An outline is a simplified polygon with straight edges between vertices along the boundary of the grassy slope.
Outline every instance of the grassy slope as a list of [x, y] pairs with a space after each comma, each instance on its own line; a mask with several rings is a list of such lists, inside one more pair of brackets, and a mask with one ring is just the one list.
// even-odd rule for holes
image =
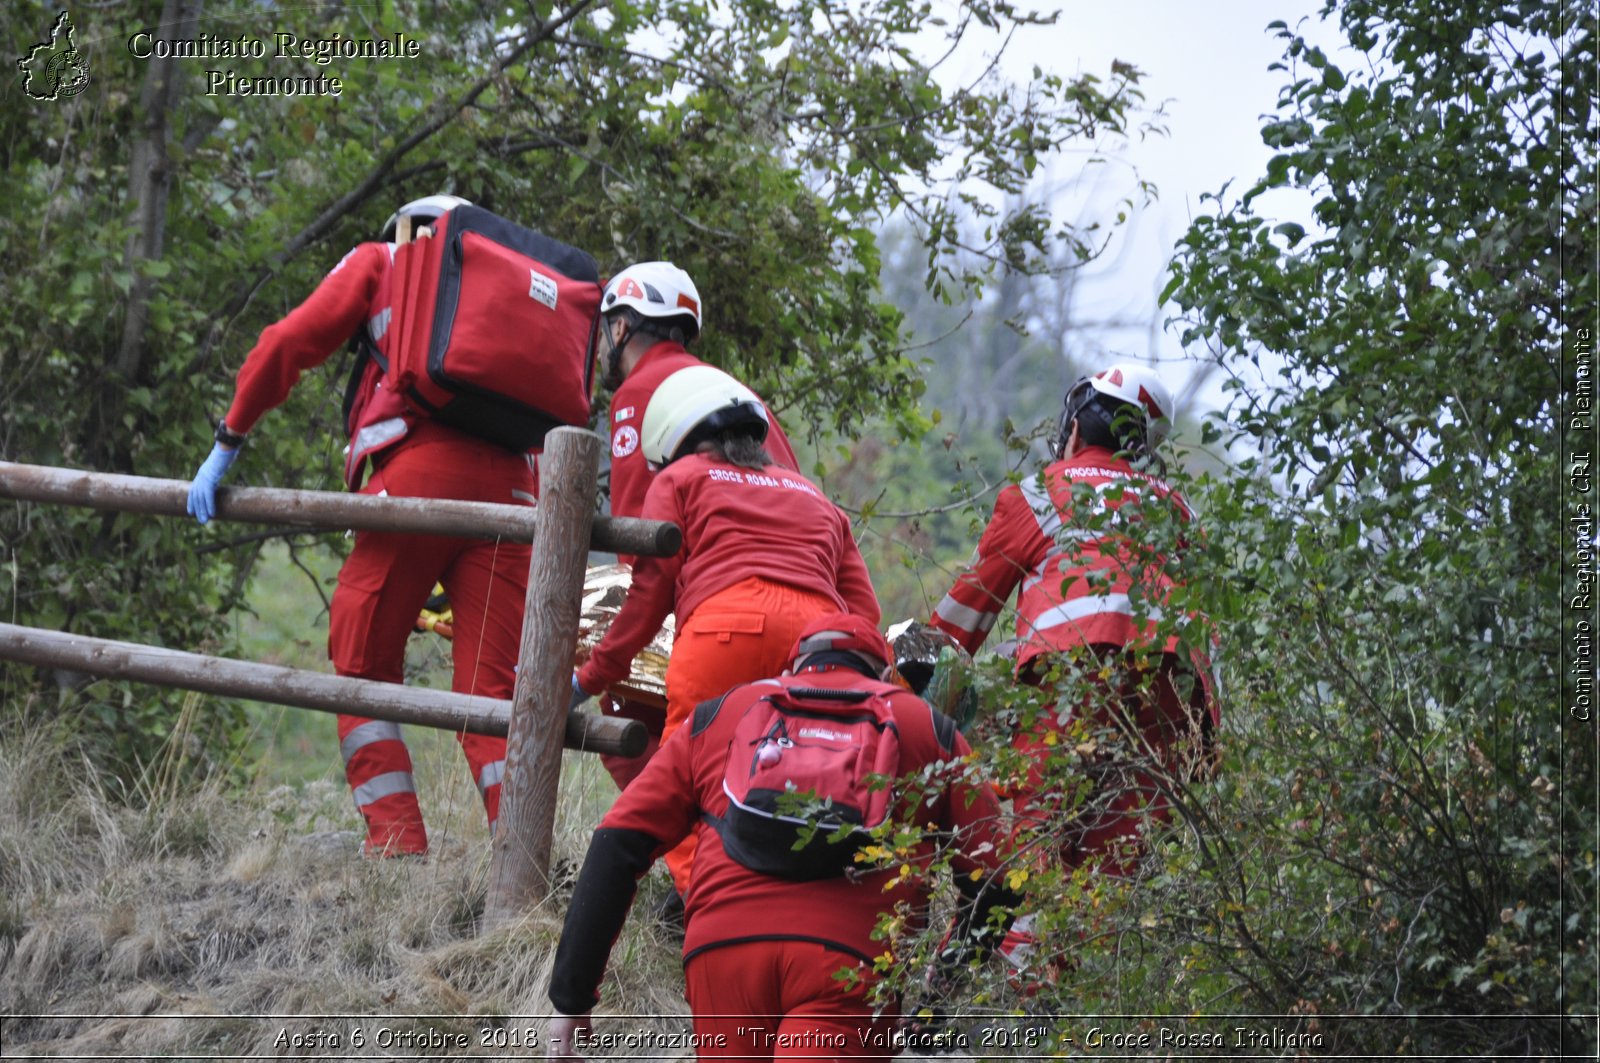
[[[359, 858], [360, 823], [341, 777], [332, 716], [262, 705], [252, 710], [260, 756], [251, 786], [184, 793], [181, 762], [157, 765], [134, 807], [97, 789], [93, 772], [25, 727], [0, 737], [0, 993], [6, 1052], [66, 1055], [285, 1053], [284, 1038], [338, 1035], [344, 1054], [415, 1055], [414, 1050], [379, 1047], [380, 1034], [435, 1031], [466, 1034], [469, 1048], [448, 1054], [542, 1058], [540, 1050], [497, 1047], [481, 1032], [499, 1017], [543, 1015], [550, 959], [568, 894], [565, 889], [516, 928], [480, 934], [489, 860], [488, 838], [478, 798], [451, 737], [408, 727], [433, 852], [427, 861], [372, 861]], [[259, 615], [242, 631], [251, 657], [324, 669], [325, 624], [291, 618], [321, 606], [281, 556], [254, 599]], [[684, 1014], [676, 947], [648, 917], [633, 919], [618, 946], [605, 1001], [630, 1015]], [[615, 789], [595, 759], [569, 753], [564, 764], [555, 852], [558, 867], [576, 867], [591, 830]], [[441, 686], [438, 649], [418, 637], [414, 650], [425, 680]], [[648, 913], [667, 887], [659, 871], [646, 880], [638, 911]], [[251, 1015], [340, 1015], [360, 1020], [244, 1019]], [[619, 1029], [653, 1022], [676, 1029], [680, 1021], [627, 1018]], [[364, 1029], [365, 1050], [352, 1049], [351, 1030]]]

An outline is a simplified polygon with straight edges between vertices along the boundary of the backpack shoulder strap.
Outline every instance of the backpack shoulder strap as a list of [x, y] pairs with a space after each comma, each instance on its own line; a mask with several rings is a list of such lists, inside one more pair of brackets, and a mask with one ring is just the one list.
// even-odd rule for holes
[[903, 725], [909, 728], [911, 733], [923, 733], [924, 720], [934, 739], [941, 754], [946, 757], [953, 755], [956, 738], [960, 732], [959, 725], [953, 718], [937, 710], [926, 700], [908, 691], [898, 689], [884, 696], [890, 707], [890, 714], [898, 727]]
[[705, 732], [716, 718], [731, 690], [718, 697], [702, 702], [695, 708], [691, 722], [691, 735], [698, 736]]
[[[766, 697], [770, 697], [781, 689], [781, 685], [771, 679], [734, 687], [718, 697], [701, 703], [695, 709], [690, 720], [691, 734], [697, 736], [703, 734], [717, 718], [726, 700], [732, 695], [738, 692], [755, 688], [771, 687]], [[758, 697], [752, 703], [765, 699]]]
[[948, 755], [953, 753], [955, 738], [959, 729], [955, 720], [929, 706], [929, 710], [936, 739], [942, 752]]
[[342, 419], [347, 426], [361, 388], [365, 367], [369, 361], [375, 362], [386, 375], [390, 366], [371, 338], [367, 323], [363, 322], [349, 340], [348, 349], [353, 356], [345, 387], [342, 405]]

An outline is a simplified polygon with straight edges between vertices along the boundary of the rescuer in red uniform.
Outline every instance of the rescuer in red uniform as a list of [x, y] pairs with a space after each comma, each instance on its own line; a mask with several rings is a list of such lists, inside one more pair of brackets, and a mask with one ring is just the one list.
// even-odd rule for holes
[[[749, 389], [718, 369], [702, 365], [680, 369], [657, 388], [643, 419], [642, 454], [658, 469], [641, 510], [643, 518], [673, 522], [683, 529], [683, 548], [672, 558], [637, 558], [627, 599], [602, 640], [573, 677], [573, 707], [627, 676], [634, 655], [647, 644], [667, 615], [676, 612], [677, 631], [666, 677], [668, 707], [662, 742], [687, 719], [694, 706], [734, 685], [779, 673], [800, 630], [815, 617], [846, 611], [876, 624], [881, 613], [847, 517], [803, 476], [774, 462], [761, 444], [770, 426], [766, 409]], [[668, 859], [680, 893], [687, 889], [688, 849]]]
[[[1171, 428], [1173, 401], [1157, 375], [1143, 366], [1117, 365], [1076, 382], [1066, 395], [1054, 445], [1055, 460], [1038, 475], [1001, 490], [973, 562], [937, 607], [931, 622], [973, 653], [982, 644], [1018, 584], [1016, 673], [1020, 681], [1056, 690], [1054, 671], [1076, 678], [1081, 701], [1044, 710], [1036, 725], [1017, 734], [1015, 745], [1032, 759], [1028, 776], [1013, 795], [1018, 818], [1038, 829], [1060, 827], [1064, 803], [1070, 810], [1056, 850], [1067, 868], [1090, 867], [1100, 874], [1130, 878], [1137, 871], [1146, 825], [1170, 820], [1169, 780], [1187, 777], [1202, 761], [1218, 719], [1208, 655], [1210, 625], [1192, 609], [1172, 616], [1180, 557], [1146, 541], [1138, 529], [1161, 525], [1192, 528], [1192, 511], [1175, 490], [1142, 467]], [[1102, 752], [1086, 754], [1093, 791], [1084, 799], [1065, 795], [1052, 763], [1091, 737]], [[1019, 965], [1030, 947], [1024, 915], [1002, 952]]]
[[[668, 261], [635, 263], [612, 278], [602, 296], [601, 354], [605, 385], [614, 393], [609, 409], [611, 447], [609, 481], [610, 513], [622, 517], [640, 517], [653, 474], [640, 447], [643, 417], [658, 386], [679, 369], [706, 365], [686, 349], [702, 330], [703, 304], [690, 275]], [[659, 744], [661, 717], [640, 706], [623, 701], [624, 710], [644, 720], [654, 731], [642, 756], [631, 758], [604, 755], [600, 758], [620, 789], [637, 775]], [[779, 424], [768, 409], [769, 430], [764, 445], [777, 464], [798, 471], [798, 462]], [[623, 554], [618, 560], [631, 565], [635, 558]]]
[[[686, 986], [699, 1058], [888, 1058], [899, 1051], [891, 1038], [899, 1015], [892, 1006], [874, 1017], [872, 962], [887, 946], [871, 937], [881, 915], [903, 905], [912, 928], [926, 918], [932, 841], [921, 842], [909, 858], [913, 874], [890, 869], [800, 881], [752, 870], [731, 856], [717, 825], [730, 814], [724, 780], [733, 734], [746, 710], [779, 687], [862, 691], [886, 701], [900, 744], [898, 773], [902, 778], [934, 764], [929, 803], [915, 806], [915, 821], [951, 833], [953, 879], [964, 897], [955, 940], [980, 942], [992, 908], [1014, 900], [993, 878], [1002, 861], [996, 796], [988, 785], [966, 781], [960, 762], [970, 751], [953, 722], [901, 687], [885, 681], [892, 652], [874, 624], [859, 615], [822, 616], [801, 630], [784, 676], [742, 685], [696, 707], [691, 725], [679, 729], [618, 799], [596, 830], [575, 889], [554, 964], [549, 997], [559, 1015], [550, 1025], [549, 1058], [578, 1061], [610, 953], [634, 898], [637, 880], [657, 857], [683, 837], [697, 836], [684, 955]], [[843, 968], [859, 979], [836, 977]]]
[[[215, 488], [261, 416], [284, 401], [304, 371], [322, 364], [360, 329], [378, 355], [359, 362], [347, 415], [346, 485], [362, 493], [533, 505], [537, 491], [533, 458], [420, 416], [407, 407], [386, 379], [387, 335], [393, 309], [393, 239], [400, 217], [422, 226], [466, 200], [443, 194], [409, 202], [388, 220], [381, 242], [364, 242], [349, 252], [300, 306], [264, 331], [239, 370], [233, 402], [216, 431], [216, 444], [191, 484], [187, 510], [203, 525], [215, 514]], [[455, 614], [452, 688], [457, 692], [509, 699], [519, 644], [531, 547], [522, 543], [361, 531], [339, 574], [330, 612], [329, 654], [338, 675], [402, 683], [405, 647], [417, 616], [436, 583], [444, 585]], [[397, 723], [340, 714], [337, 729], [348, 783], [368, 829], [364, 850], [373, 855], [423, 854], [428, 844], [408, 750]], [[505, 739], [457, 733], [484, 804], [492, 837], [498, 809]], [[373, 472], [361, 486], [368, 461]]]
[[[702, 329], [702, 302], [689, 274], [668, 262], [646, 262], [632, 265], [610, 280], [602, 297], [601, 354], [605, 368], [604, 384], [614, 392], [609, 410], [611, 440], [610, 493], [611, 514], [623, 517], [640, 517], [653, 474], [641, 449], [642, 421], [658, 386], [680, 369], [706, 365], [686, 349]], [[798, 460], [776, 419], [767, 411], [768, 432], [763, 443], [776, 464], [798, 472]]]

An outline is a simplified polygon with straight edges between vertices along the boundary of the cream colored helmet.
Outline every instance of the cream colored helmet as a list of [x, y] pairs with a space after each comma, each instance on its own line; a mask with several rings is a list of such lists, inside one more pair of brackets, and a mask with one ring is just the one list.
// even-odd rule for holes
[[765, 440], [769, 427], [767, 411], [756, 395], [733, 377], [710, 365], [696, 365], [677, 370], [658, 386], [646, 409], [642, 430], [642, 449], [645, 459], [654, 467], [663, 467], [690, 452], [702, 441], [736, 428], [759, 442]]

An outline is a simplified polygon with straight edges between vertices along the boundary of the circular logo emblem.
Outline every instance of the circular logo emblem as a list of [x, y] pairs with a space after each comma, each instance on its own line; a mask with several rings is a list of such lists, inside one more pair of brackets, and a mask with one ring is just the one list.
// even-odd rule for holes
[[619, 458], [625, 457], [637, 450], [639, 443], [639, 437], [636, 429], [631, 426], [623, 426], [614, 433], [612, 453], [614, 457]]
[[89, 79], [87, 63], [83, 61], [79, 52], [73, 50], [59, 53], [52, 57], [47, 65], [45, 77], [46, 83], [55, 97], [64, 97], [76, 95], [87, 86]]

